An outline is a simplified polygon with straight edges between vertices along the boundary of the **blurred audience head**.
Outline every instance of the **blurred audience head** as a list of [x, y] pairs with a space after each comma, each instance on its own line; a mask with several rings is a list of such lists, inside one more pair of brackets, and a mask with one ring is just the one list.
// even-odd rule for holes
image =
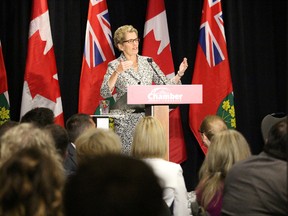
[[264, 152], [265, 152], [274, 157], [279, 159], [286, 160], [287, 160], [287, 149], [288, 142], [287, 127], [287, 116], [286, 118], [280, 121], [273, 125], [268, 134], [267, 141], [265, 145], [264, 146]]
[[2, 135], [11, 128], [15, 126], [19, 125], [19, 122], [14, 121], [10, 120], [9, 120], [5, 122], [1, 125], [0, 126], [0, 139]]
[[90, 116], [91, 115], [80, 113], [79, 113], [72, 115], [66, 122], [66, 129], [68, 133], [69, 139], [70, 142], [74, 143], [79, 136], [87, 129], [91, 127], [95, 127], [95, 124], [93, 120]]
[[150, 116], [146, 116], [148, 117], [143, 117], [138, 123], [136, 126], [134, 133], [132, 147], [132, 155], [137, 158], [141, 159], [142, 158], [163, 158], [163, 160], [166, 156], [167, 150], [167, 143], [165, 135], [164, 130], [160, 121], [154, 117]]
[[226, 124], [224, 120], [220, 117], [216, 115], [207, 115], [201, 123], [199, 133], [200, 131], [201, 137], [203, 142], [206, 147], [209, 147], [211, 142], [212, 137], [217, 133], [221, 131], [226, 130], [228, 129]]
[[20, 122], [21, 123], [32, 123], [39, 127], [43, 128], [44, 127], [47, 125], [55, 123], [54, 122], [54, 114], [52, 110], [48, 108], [44, 107], [38, 107], [33, 109], [32, 109], [24, 114], [21, 119]]
[[49, 132], [54, 140], [56, 149], [59, 154], [60, 154], [63, 159], [66, 157], [67, 153], [67, 147], [69, 143], [69, 139], [68, 134], [66, 130], [66, 129], [59, 125], [55, 124], [50, 124], [45, 127], [45, 130]]
[[99, 156], [90, 159], [79, 165], [77, 172], [69, 178], [66, 184], [64, 192], [64, 207], [66, 216], [93, 216], [97, 215], [121, 216], [158, 216], [163, 206], [162, 191], [156, 177], [150, 167], [141, 161], [127, 156], [112, 154], [111, 155]]
[[55, 161], [56, 159], [62, 167], [62, 160], [59, 154], [57, 154], [56, 148], [53, 139], [50, 134], [30, 123], [22, 123], [8, 130], [0, 139], [1, 147], [0, 151], [1, 155], [0, 161], [3, 163], [18, 151], [25, 148], [30, 147], [36, 146], [42, 149], [46, 154], [51, 155], [51, 157], [55, 157]]
[[261, 126], [261, 130], [263, 139], [266, 144], [268, 137], [268, 135], [270, 130], [273, 126], [274, 125], [279, 122], [286, 119], [287, 121], [287, 115], [285, 113], [281, 112], [277, 113], [272, 113], [267, 115], [262, 119]]
[[118, 135], [111, 130], [96, 128], [91, 128], [87, 130], [83, 133], [83, 134], [79, 136], [75, 142], [76, 147], [77, 161], [79, 164], [87, 160], [88, 159], [98, 155], [113, 154], [120, 154], [122, 145], [121, 146], [121, 141]]
[[0, 215], [27, 216], [51, 215], [58, 216], [62, 216], [62, 192], [65, 179], [63, 171], [54, 157], [46, 153], [38, 146], [31, 146], [20, 150], [14, 154], [1, 165], [0, 170]]

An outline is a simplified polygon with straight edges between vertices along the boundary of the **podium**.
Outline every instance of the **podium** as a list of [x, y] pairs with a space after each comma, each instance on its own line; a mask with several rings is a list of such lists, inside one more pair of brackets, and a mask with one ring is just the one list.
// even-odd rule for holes
[[200, 104], [203, 102], [202, 91], [202, 85], [197, 85], [132, 85], [127, 87], [127, 105], [145, 105], [145, 116], [153, 116], [159, 120], [163, 126], [166, 137], [166, 140], [168, 148], [167, 155], [167, 160], [169, 157], [169, 105], [188, 104]]

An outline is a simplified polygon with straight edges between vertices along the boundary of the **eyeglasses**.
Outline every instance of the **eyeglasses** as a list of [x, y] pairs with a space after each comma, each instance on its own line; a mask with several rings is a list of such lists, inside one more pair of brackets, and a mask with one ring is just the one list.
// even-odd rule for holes
[[140, 42], [140, 38], [135, 38], [137, 39], [131, 39], [123, 41], [123, 43], [127, 42], [127, 43], [131, 44], [135, 42], [138, 43]]

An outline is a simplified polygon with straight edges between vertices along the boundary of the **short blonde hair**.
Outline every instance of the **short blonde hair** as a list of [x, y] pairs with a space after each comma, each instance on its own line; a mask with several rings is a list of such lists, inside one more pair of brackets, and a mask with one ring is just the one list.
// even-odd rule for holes
[[138, 123], [135, 129], [132, 146], [132, 156], [133, 156], [139, 159], [146, 158], [165, 158], [167, 151], [167, 143], [163, 128], [161, 122], [157, 119], [151, 116], [146, 116], [148, 117], [143, 117]]
[[138, 38], [138, 32], [136, 28], [135, 28], [131, 25], [124, 25], [120, 27], [115, 31], [114, 36], [114, 45], [118, 50], [118, 44], [122, 44], [125, 39], [126, 39], [125, 37], [126, 33], [134, 33], [132, 32], [136, 33], [136, 34]]
[[119, 137], [116, 133], [111, 130], [104, 129], [98, 128], [90, 128], [77, 138], [75, 142], [76, 148], [77, 161], [79, 164], [83, 162], [88, 158], [90, 158], [98, 155], [109, 154], [120, 154], [122, 145], [121, 146], [121, 141]]
[[208, 152], [199, 172], [200, 182], [196, 190], [200, 190], [202, 195], [201, 198], [201, 202], [202, 206], [206, 209], [211, 200], [215, 195], [218, 191], [223, 189], [224, 180], [228, 172], [235, 163], [242, 160], [248, 158], [251, 154], [249, 145], [244, 136], [239, 132], [233, 129], [229, 129], [220, 132], [214, 135], [211, 141], [210, 147], [208, 148]]

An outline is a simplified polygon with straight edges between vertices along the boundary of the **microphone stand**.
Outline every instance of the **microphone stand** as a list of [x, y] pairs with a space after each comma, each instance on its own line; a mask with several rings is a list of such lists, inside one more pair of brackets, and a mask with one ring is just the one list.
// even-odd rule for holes
[[165, 81], [164, 81], [160, 75], [158, 73], [154, 67], [152, 63], [153, 62], [152, 58], [147, 58], [147, 60], [153, 70], [160, 80], [162, 81], [163, 85], [166, 85]]

